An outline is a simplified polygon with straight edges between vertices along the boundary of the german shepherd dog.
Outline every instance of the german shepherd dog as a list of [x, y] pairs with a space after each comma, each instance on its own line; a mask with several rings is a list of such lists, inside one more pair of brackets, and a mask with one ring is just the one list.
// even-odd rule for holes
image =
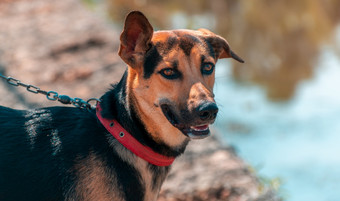
[[121, 36], [119, 54], [128, 67], [121, 79], [113, 88], [101, 97], [96, 109], [89, 110], [69, 107], [51, 107], [28, 110], [16, 110], [0, 106], [0, 201], [7, 201], [141, 201], [155, 201], [173, 160], [182, 153], [190, 140], [204, 138], [210, 135], [209, 126], [215, 120], [218, 108], [214, 100], [213, 90], [215, 71], [215, 63], [222, 58], [233, 58], [240, 62], [244, 62], [230, 48], [225, 39], [205, 29], [160, 31], [155, 32], [145, 16], [140, 11], [133, 11], [127, 15]]

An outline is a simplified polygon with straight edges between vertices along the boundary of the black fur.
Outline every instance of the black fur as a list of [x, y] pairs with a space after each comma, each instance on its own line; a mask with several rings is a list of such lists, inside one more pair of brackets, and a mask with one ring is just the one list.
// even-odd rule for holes
[[184, 152], [187, 142], [182, 146], [177, 149], [173, 149], [166, 145], [155, 142], [150, 136], [147, 132], [139, 119], [136, 114], [132, 104], [130, 109], [127, 107], [126, 98], [126, 91], [125, 87], [121, 87], [126, 85], [127, 72], [126, 71], [122, 79], [118, 84], [113, 86], [113, 89], [106, 93], [102, 98], [102, 104], [101, 104], [103, 111], [102, 115], [106, 118], [112, 119], [116, 119], [128, 132], [133, 134], [133, 135], [138, 141], [154, 150], [154, 151], [166, 156], [172, 156], [176, 157]]
[[156, 187], [161, 185], [164, 181], [164, 178], [165, 180], [167, 174], [170, 170], [170, 166], [166, 167], [159, 167], [151, 164], [150, 163], [148, 167], [153, 173], [153, 181], [152, 186], [153, 190], [156, 190]]
[[157, 42], [155, 46], [156, 46], [158, 50], [161, 54], [161, 55], [165, 55], [169, 53], [178, 42], [178, 37], [176, 36], [177, 37], [173, 36], [171, 36], [168, 38], [166, 43], [162, 42]]
[[221, 45], [216, 39], [215, 37], [204, 37], [201, 39], [203, 39], [208, 49], [208, 52], [211, 57], [215, 58], [215, 60], [218, 59], [218, 55], [219, 55], [221, 50], [223, 49]]
[[[77, 173], [74, 167], [76, 162], [85, 158], [91, 154], [103, 162], [111, 171], [116, 172], [119, 187], [127, 201], [138, 201], [143, 200], [145, 188], [138, 171], [122, 160], [111, 146], [110, 141], [115, 140], [98, 121], [94, 111], [69, 107], [52, 107], [25, 111], [12, 109], [0, 106], [0, 201], [7, 201], [35, 201], [44, 200], [55, 201], [64, 200], [66, 195], [72, 194], [74, 186], [77, 181]], [[149, 137], [142, 124], [135, 115], [134, 108], [128, 108], [126, 101], [126, 83], [127, 73], [125, 73], [121, 81], [101, 98], [101, 105], [103, 109], [102, 115], [107, 118], [114, 118], [119, 122], [140, 142], [150, 147], [157, 152], [169, 156], [177, 156], [183, 152], [185, 145], [181, 149], [173, 150], [165, 145], [159, 145]], [[149, 169], [153, 171], [154, 187], [164, 180], [169, 168], [158, 167], [150, 164]], [[158, 175], [164, 175], [157, 179]]]
[[189, 35], [184, 35], [180, 37], [179, 47], [182, 49], [186, 56], [190, 56], [192, 48], [193, 48], [195, 44], [200, 43], [202, 42], [197, 38], [195, 36]]
[[75, 175], [71, 171], [77, 157], [84, 157], [92, 150], [99, 153], [103, 151], [103, 147], [110, 146], [105, 138], [105, 131], [101, 125], [97, 123], [96, 116], [91, 112], [74, 108], [60, 107], [55, 107], [25, 111], [21, 111], [0, 107], [0, 200], [63, 200], [65, 191], [72, 186], [75, 181]]
[[150, 78], [152, 74], [153, 74], [155, 69], [159, 63], [162, 59], [162, 57], [158, 51], [156, 46], [152, 45], [152, 46], [147, 52], [145, 56], [144, 65], [144, 78], [146, 79]]

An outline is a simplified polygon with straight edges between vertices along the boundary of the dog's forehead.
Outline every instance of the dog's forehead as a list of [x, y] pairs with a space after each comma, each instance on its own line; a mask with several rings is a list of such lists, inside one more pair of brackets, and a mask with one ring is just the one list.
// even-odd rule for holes
[[185, 55], [189, 56], [193, 47], [195, 46], [199, 47], [203, 47], [205, 51], [208, 47], [207, 41], [205, 41], [205, 34], [200, 31], [181, 29], [182, 30], [160, 31], [154, 32], [153, 38], [152, 39], [152, 43], [156, 45], [159, 50], [163, 53], [167, 54], [170, 50], [177, 46], [181, 49], [182, 49], [185, 54]]
[[202, 32], [194, 30], [182, 29], [179, 29], [175, 30], [166, 30], [156, 31], [154, 32], [152, 40], [159, 41], [163, 41], [167, 39], [169, 37], [174, 37], [179, 38], [185, 36], [185, 35], [198, 36], [202, 35]]

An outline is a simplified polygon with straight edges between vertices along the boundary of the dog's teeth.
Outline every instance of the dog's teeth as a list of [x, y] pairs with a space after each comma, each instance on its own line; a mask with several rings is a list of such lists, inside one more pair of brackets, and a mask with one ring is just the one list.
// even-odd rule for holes
[[208, 125], [205, 125], [201, 126], [191, 126], [190, 128], [196, 131], [203, 131], [208, 130], [209, 126]]

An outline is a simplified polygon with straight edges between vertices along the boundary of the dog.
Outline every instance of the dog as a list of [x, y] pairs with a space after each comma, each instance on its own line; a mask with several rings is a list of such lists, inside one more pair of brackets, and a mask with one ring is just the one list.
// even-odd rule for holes
[[243, 63], [243, 60], [232, 51], [224, 38], [205, 29], [191, 30], [154, 31], [146, 17], [140, 11], [133, 11], [127, 15], [123, 31], [120, 36], [120, 46], [118, 54], [128, 66], [120, 81], [101, 97], [96, 109], [89, 110], [69, 107], [51, 107], [28, 110], [17, 110], [0, 106], [0, 201], [62, 201], [155, 201], [166, 177], [175, 158], [183, 153], [190, 139], [201, 139], [210, 135], [209, 125], [213, 123], [218, 112], [218, 108], [215, 102], [213, 91], [215, 72], [215, 65], [218, 59], [231, 58]]

